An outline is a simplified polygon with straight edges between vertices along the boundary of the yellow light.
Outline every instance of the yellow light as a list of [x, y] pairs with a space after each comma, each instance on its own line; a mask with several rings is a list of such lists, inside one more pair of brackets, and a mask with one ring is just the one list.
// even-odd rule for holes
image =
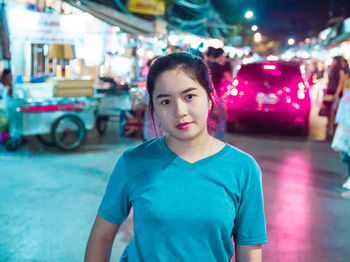
[[248, 10], [245, 14], [245, 18], [250, 19], [254, 16], [254, 13], [253, 12], [249, 10], [249, 12]]
[[137, 55], [139, 56], [143, 56], [145, 54], [145, 50], [141, 48], [137, 50]]
[[154, 52], [152, 50], [148, 50], [150, 51], [147, 51], [146, 55], [148, 59], [152, 59], [154, 56]]
[[234, 79], [234, 82], [233, 80], [232, 84], [234, 87], [238, 86], [239, 82], [238, 79]]
[[276, 66], [274, 65], [265, 65], [262, 67], [266, 70], [275, 70], [276, 68]]
[[260, 33], [255, 33], [254, 36], [254, 41], [256, 42], [260, 42], [262, 39], [262, 37]]

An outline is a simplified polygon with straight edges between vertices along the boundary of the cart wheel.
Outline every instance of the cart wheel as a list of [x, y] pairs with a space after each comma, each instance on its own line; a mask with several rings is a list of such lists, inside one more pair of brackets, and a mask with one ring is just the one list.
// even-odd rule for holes
[[16, 151], [19, 147], [21, 143], [21, 139], [15, 138], [9, 138], [5, 140], [4, 143], [6, 150], [12, 152]]
[[61, 150], [68, 151], [72, 151], [76, 149], [81, 145], [85, 138], [86, 134], [86, 130], [84, 124], [78, 117], [70, 115], [66, 115], [56, 120], [52, 126], [51, 130], [51, 134], [54, 142]]
[[36, 136], [39, 142], [40, 142], [44, 145], [49, 146], [55, 146], [55, 142], [53, 141], [52, 136], [51, 134], [47, 134], [43, 135], [38, 135]]
[[99, 135], [101, 136], [105, 135], [107, 129], [108, 123], [108, 118], [109, 120], [108, 116], [98, 116], [96, 123], [97, 130]]

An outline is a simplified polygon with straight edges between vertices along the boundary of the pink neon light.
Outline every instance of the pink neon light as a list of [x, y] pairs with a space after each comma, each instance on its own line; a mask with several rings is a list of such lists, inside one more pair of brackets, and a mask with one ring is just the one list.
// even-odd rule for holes
[[67, 104], [47, 105], [41, 105], [25, 107], [21, 107], [20, 110], [21, 112], [34, 113], [48, 112], [63, 111], [74, 111], [79, 112], [83, 111], [84, 108], [86, 108], [86, 104], [82, 102], [78, 102], [78, 103]]

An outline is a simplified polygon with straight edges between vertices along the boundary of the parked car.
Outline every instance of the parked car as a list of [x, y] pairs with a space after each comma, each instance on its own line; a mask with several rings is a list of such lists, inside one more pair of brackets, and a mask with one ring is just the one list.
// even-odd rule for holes
[[309, 86], [302, 73], [299, 64], [292, 62], [280, 62], [259, 62], [248, 64], [243, 64], [239, 70], [236, 77], [231, 84], [227, 86], [224, 96], [226, 102], [227, 116], [228, 123], [247, 122], [258, 122], [262, 124], [278, 124], [289, 125], [298, 128], [302, 134], [307, 135], [309, 128], [310, 103]]

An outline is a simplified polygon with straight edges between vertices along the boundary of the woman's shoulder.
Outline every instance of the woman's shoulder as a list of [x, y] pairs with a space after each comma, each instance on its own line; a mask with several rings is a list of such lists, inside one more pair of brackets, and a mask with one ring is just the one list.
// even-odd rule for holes
[[149, 157], [153, 157], [153, 158], [157, 155], [158, 155], [161, 150], [161, 143], [160, 138], [155, 138], [146, 141], [138, 145], [133, 146], [126, 149], [123, 154], [123, 157], [127, 159], [139, 159], [139, 158], [143, 159]]

